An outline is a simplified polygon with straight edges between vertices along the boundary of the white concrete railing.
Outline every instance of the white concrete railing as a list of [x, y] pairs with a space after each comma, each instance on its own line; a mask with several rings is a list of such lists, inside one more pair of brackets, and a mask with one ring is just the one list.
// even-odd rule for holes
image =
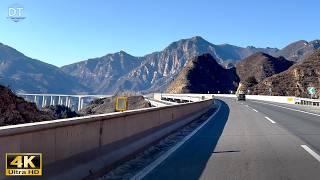
[[[44, 178], [69, 179], [80, 179], [90, 174], [90, 172], [94, 173], [108, 165], [110, 165], [140, 150], [144, 147], [183, 126], [200, 116], [212, 107], [212, 100], [203, 101], [162, 107], [157, 107], [126, 111], [121, 113], [113, 113], [74, 118], [40, 122], [0, 127], [0, 162], [5, 162], [5, 153], [14, 153], [31, 152], [43, 154], [43, 160]], [[0, 163], [0, 179], [5, 178], [4, 173], [5, 163]]]

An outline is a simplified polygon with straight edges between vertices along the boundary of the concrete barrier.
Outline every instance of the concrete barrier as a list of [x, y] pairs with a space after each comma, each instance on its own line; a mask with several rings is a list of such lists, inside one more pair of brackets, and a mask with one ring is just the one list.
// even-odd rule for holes
[[275, 102], [280, 103], [291, 104], [295, 104], [295, 98], [297, 97], [291, 96], [272, 96], [256, 95], [246, 95], [247, 100], [248, 99], [264, 101]]
[[82, 178], [120, 161], [138, 151], [162, 137], [188, 123], [205, 113], [212, 105], [212, 100], [208, 100], [198, 102], [182, 104], [172, 106], [149, 108], [138, 110], [133, 110], [120, 113], [114, 113], [75, 118], [32, 123], [1, 127], [0, 128], [0, 179], [5, 178], [4, 174], [5, 164], [5, 153], [29, 152], [39, 153], [43, 153], [43, 160], [44, 178], [48, 179], [52, 178], [65, 179], [77, 179]]
[[195, 94], [191, 93], [187, 94], [178, 94], [160, 93], [154, 93], [154, 97], [153, 98], [157, 100], [161, 100], [165, 98], [166, 99], [181, 100], [194, 102], [201, 101], [207, 99], [211, 99], [213, 98], [213, 94]]

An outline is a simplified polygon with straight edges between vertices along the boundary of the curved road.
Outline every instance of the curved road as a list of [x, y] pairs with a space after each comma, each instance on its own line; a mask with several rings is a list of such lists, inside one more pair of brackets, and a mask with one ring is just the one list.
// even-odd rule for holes
[[296, 110], [291, 107], [284, 105], [251, 101], [243, 102], [238, 102], [233, 99], [220, 99], [222, 104], [218, 113], [191, 138], [148, 174], [144, 179], [180, 179], [237, 180], [280, 180], [284, 179], [297, 180], [314, 180], [320, 178], [320, 115], [303, 111]]

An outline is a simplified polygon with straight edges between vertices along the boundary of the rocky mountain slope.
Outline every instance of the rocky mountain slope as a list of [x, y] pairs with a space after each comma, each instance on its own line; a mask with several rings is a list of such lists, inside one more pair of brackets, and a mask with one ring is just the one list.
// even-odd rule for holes
[[[180, 72], [190, 58], [207, 53], [211, 54], [216, 59], [218, 63], [225, 65], [229, 63], [234, 63], [256, 52], [262, 51], [268, 53], [273, 53], [279, 50], [272, 48], [260, 48], [250, 47], [244, 48], [226, 44], [220, 45], [215, 45], [210, 43], [199, 36], [196, 36], [189, 39], [183, 39], [172, 43], [162, 51], [152, 53], [142, 57], [133, 57], [129, 55], [123, 56], [125, 57], [120, 64], [124, 63], [130, 68], [124, 68], [123, 73], [117, 73], [118, 75], [113, 77], [109, 77], [116, 72], [120, 65], [115, 64], [116, 61], [121, 61], [121, 58], [114, 58], [115, 63], [110, 63], [107, 57], [98, 58], [95, 60], [88, 60], [62, 67], [63, 71], [77, 78], [82, 82], [88, 85], [95, 90], [96, 93], [111, 93], [126, 90], [147, 92], [164, 90], [169, 82]], [[109, 56], [117, 56], [117, 53]]]
[[240, 78], [241, 81], [245, 81], [252, 77], [254, 77], [257, 82], [259, 82], [266, 78], [284, 71], [288, 69], [289, 67], [293, 65], [293, 61], [289, 61], [282, 57], [276, 58], [267, 54], [259, 52], [252, 55], [246, 58], [239, 62], [236, 66], [237, 73]]
[[56, 67], [28, 57], [14, 49], [10, 47], [0, 43], [0, 83], [4, 85], [9, 86], [16, 91], [31, 93], [75, 93], [86, 92], [90, 91], [88, 88], [82, 85], [74, 78], [66, 74]]
[[307, 88], [311, 86], [316, 87], [319, 96], [320, 90], [320, 50], [316, 50], [313, 54], [301, 61], [301, 62], [294, 65], [287, 70], [279, 74], [267, 78], [254, 87], [254, 94], [270, 94], [269, 89], [271, 89], [273, 95], [299, 96], [300, 97], [310, 97], [307, 92]]
[[[116, 97], [110, 97], [108, 98], [98, 99], [93, 101], [86, 107], [79, 112], [81, 113], [79, 114], [84, 115], [101, 114], [115, 112], [115, 105]], [[139, 109], [151, 107], [151, 106], [148, 101], [145, 100], [143, 96], [138, 96], [134, 95], [136, 96], [129, 96], [128, 99], [128, 110]]]
[[120, 78], [127, 75], [132, 70], [140, 65], [142, 61], [141, 58], [131, 56], [123, 51], [113, 54], [109, 54], [105, 56], [98, 58], [91, 59], [62, 67], [61, 69], [65, 72], [76, 78], [83, 84], [87, 86], [92, 88], [92, 93], [104, 93], [115, 92], [118, 88], [117, 84], [119, 79]]
[[282, 56], [289, 60], [294, 61], [300, 61], [302, 60], [313, 53], [315, 50], [320, 48], [320, 40], [316, 40], [308, 42], [304, 40], [300, 40], [290, 44], [284, 48], [280, 50], [275, 53], [272, 53], [270, 54], [277, 57]]
[[211, 93], [216, 93], [219, 91], [222, 93], [228, 93], [232, 90], [235, 90], [239, 81], [239, 79], [234, 68], [230, 69], [226, 69], [216, 62], [216, 60], [209, 54], [204, 54], [191, 59], [174, 80], [169, 86], [165, 92], [172, 93], [208, 93], [208, 91]]
[[31, 103], [27, 102], [22, 98], [18, 97], [9, 89], [5, 87], [0, 85], [0, 126], [17, 124], [42, 121], [53, 119], [53, 116], [50, 114], [45, 112], [39, 111], [34, 103]]

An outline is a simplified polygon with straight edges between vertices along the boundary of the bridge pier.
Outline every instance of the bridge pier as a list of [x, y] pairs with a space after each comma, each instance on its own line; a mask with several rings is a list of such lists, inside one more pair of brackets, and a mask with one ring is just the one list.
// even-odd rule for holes
[[80, 111], [81, 110], [83, 105], [83, 101], [82, 97], [79, 96], [78, 99], [78, 111]]
[[42, 107], [46, 107], [47, 105], [47, 98], [48, 97], [44, 96], [44, 106]]
[[82, 97], [81, 102], [80, 110], [81, 109], [83, 108], [84, 99]]
[[65, 100], [65, 106], [68, 107], [68, 105], [69, 97], [66, 97]]
[[71, 106], [71, 97], [68, 97], [68, 101], [67, 106], [69, 109]]
[[50, 106], [54, 105], [53, 104], [53, 96], [50, 96]]
[[38, 103], [37, 100], [37, 96], [34, 96], [34, 102], [37, 106]]
[[[57, 105], [64, 105], [70, 108], [72, 107], [72, 99], [76, 100], [77, 97], [78, 99], [78, 111], [82, 109], [84, 106], [84, 98], [90, 98], [94, 99], [101, 98], [110, 97], [113, 95], [76, 95], [56, 94], [20, 94], [18, 93], [17, 95], [24, 98], [25, 100], [36, 103], [37, 107], [42, 108], [46, 107], [48, 105], [52, 106]], [[49, 98], [50, 96], [50, 100], [49, 102]], [[76, 105], [76, 101], [74, 104]]]
[[43, 109], [45, 102], [45, 96], [42, 96], [42, 102], [41, 106]]

